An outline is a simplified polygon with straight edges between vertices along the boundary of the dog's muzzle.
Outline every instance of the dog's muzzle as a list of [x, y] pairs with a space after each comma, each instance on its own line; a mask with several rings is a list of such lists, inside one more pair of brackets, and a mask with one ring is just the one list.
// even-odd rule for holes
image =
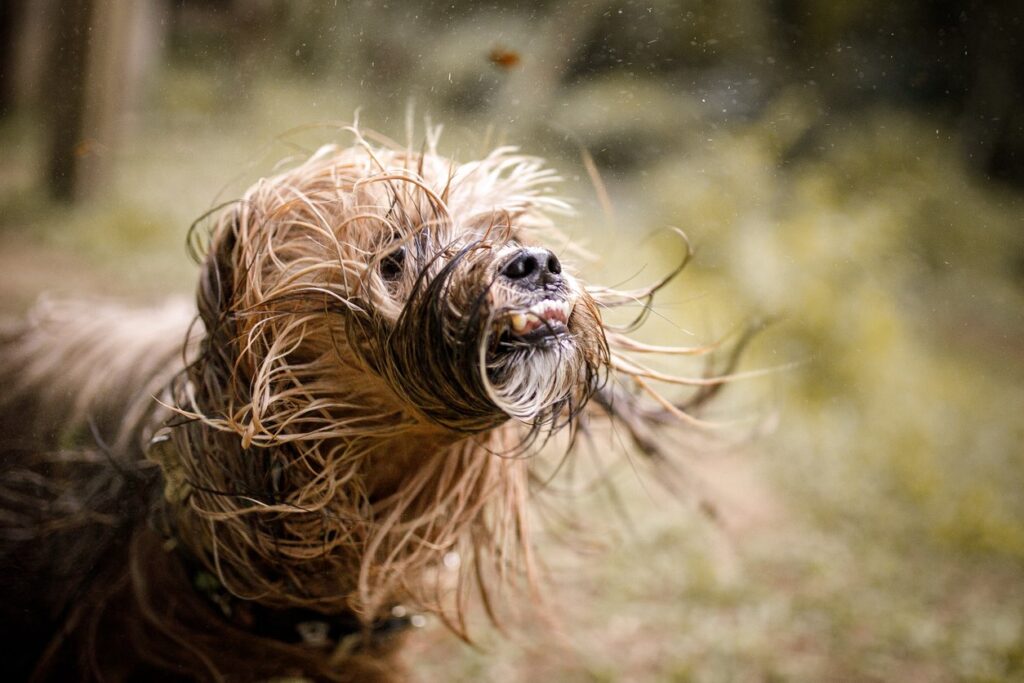
[[507, 323], [506, 334], [510, 342], [521, 344], [545, 344], [568, 334], [568, 323], [575, 304], [575, 297], [571, 295], [562, 275], [561, 264], [556, 255], [547, 249], [535, 248], [525, 248], [516, 252], [501, 269], [499, 277], [505, 287], [522, 295], [524, 304], [512, 310], [502, 319]]

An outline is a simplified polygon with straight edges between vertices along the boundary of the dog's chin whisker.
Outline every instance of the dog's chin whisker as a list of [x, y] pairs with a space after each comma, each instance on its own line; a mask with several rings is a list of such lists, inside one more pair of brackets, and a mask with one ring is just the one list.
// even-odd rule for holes
[[[371, 145], [361, 138], [353, 148], [327, 146], [290, 170], [260, 181], [213, 220], [194, 309], [180, 305], [149, 313], [86, 305], [42, 307], [20, 332], [0, 338], [0, 370], [17, 428], [46, 443], [7, 452], [0, 501], [30, 501], [3, 518], [24, 521], [0, 535], [0, 555], [58, 563], [18, 570], [32, 578], [84, 567], [64, 593], [40, 583], [49, 602], [31, 606], [40, 613], [78, 615], [59, 627], [68, 648], [93, 646], [101, 628], [112, 629], [108, 645], [130, 636], [144, 665], [192, 678], [258, 680], [302, 672], [316, 679], [358, 678], [363, 655], [378, 667], [414, 617], [432, 612], [461, 632], [467, 595], [480, 591], [495, 618], [502, 616], [488, 589], [520, 571], [533, 581], [527, 511], [534, 455], [555, 437], [571, 451], [588, 413], [611, 416], [644, 448], [651, 430], [682, 409], [652, 391], [645, 378], [665, 378], [625, 354], [662, 350], [614, 333], [611, 353], [596, 299], [560, 260], [567, 253], [552, 220], [568, 206], [547, 189], [556, 177], [540, 161], [505, 147], [476, 162], [460, 165], [435, 153]], [[593, 287], [605, 305], [627, 295]], [[621, 380], [632, 380], [639, 392], [620, 391]], [[36, 412], [49, 431], [33, 432]], [[93, 652], [77, 652], [75, 661], [94, 661]], [[653, 409], [639, 399], [651, 391]], [[559, 244], [559, 256], [540, 245]]]

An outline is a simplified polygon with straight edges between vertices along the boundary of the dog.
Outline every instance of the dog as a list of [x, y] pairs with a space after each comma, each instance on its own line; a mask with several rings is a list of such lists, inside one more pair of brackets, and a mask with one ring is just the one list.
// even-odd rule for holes
[[[639, 303], [646, 314], [654, 292], [676, 273], [648, 288], [628, 292], [585, 284], [570, 268], [582, 256], [556, 227], [570, 207], [554, 190], [559, 177], [541, 161], [505, 146], [467, 164], [439, 155], [434, 132], [421, 150], [371, 141], [355, 128], [352, 146], [327, 145], [212, 214], [210, 230], [191, 233], [202, 267], [195, 306], [175, 302], [145, 311], [98, 303], [45, 303], [2, 335], [0, 365], [4, 388], [0, 547], [3, 576], [3, 662], [16, 677], [34, 680], [263, 680], [283, 676], [335, 681], [395, 680], [404, 674], [396, 653], [410, 626], [430, 613], [464, 635], [466, 604], [473, 597], [494, 617], [494, 585], [533, 573], [527, 512], [535, 452], [552, 440], [570, 452], [593, 420], [610, 420], [652, 459], [666, 456], [657, 431], [690, 415], [722, 385], [718, 378], [690, 380], [651, 370], [636, 359], [644, 353], [689, 354], [711, 350], [647, 346], [602, 320], [604, 309]], [[697, 386], [687, 405], [673, 404], [653, 388], [658, 381]]]

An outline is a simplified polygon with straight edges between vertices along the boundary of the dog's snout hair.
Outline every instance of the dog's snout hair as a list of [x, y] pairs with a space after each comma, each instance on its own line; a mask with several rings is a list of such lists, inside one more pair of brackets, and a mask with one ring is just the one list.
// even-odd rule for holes
[[[264, 179], [213, 216], [209, 230], [193, 235], [202, 262], [195, 317], [145, 328], [145, 313], [63, 305], [59, 316], [41, 314], [7, 334], [0, 349], [0, 371], [9, 387], [7, 406], [31, 406], [39, 430], [4, 425], [8, 445], [0, 502], [35, 500], [36, 510], [3, 517], [0, 542], [5, 577], [26, 567], [52, 569], [55, 543], [67, 540], [62, 568], [76, 552], [92, 563], [70, 592], [48, 603], [33, 628], [59, 634], [25, 666], [40, 678], [58, 673], [60, 656], [95, 658], [103, 628], [133, 629], [138, 655], [150, 666], [174, 668], [198, 679], [216, 679], [225, 666], [245, 680], [297, 670], [336, 681], [381, 673], [381, 640], [370, 636], [397, 606], [436, 614], [462, 633], [466, 594], [472, 590], [487, 596], [494, 580], [519, 565], [532, 577], [527, 503], [534, 451], [563, 431], [568, 449], [590, 418], [611, 417], [648, 454], [657, 450], [651, 431], [710, 396], [713, 381], [701, 380], [697, 399], [681, 408], [650, 388], [653, 381], [688, 382], [644, 367], [635, 357], [644, 353], [700, 353], [711, 349], [676, 349], [640, 344], [602, 321], [602, 308], [648, 302], [658, 286], [629, 292], [583, 284], [574, 267], [580, 256], [555, 227], [570, 208], [554, 191], [559, 177], [540, 160], [503, 147], [474, 162], [458, 164], [438, 154], [434, 135], [424, 151], [369, 145], [359, 134], [354, 147], [327, 146], [279, 175]], [[331, 624], [349, 618], [361, 637], [355, 650], [319, 649], [269, 640], [258, 624], [265, 611], [309, 610]], [[47, 473], [60, 472], [65, 493], [43, 483]], [[97, 526], [105, 531], [65, 538], [66, 531]], [[462, 558], [447, 570], [444, 557]], [[366, 669], [351, 663], [366, 654]]]

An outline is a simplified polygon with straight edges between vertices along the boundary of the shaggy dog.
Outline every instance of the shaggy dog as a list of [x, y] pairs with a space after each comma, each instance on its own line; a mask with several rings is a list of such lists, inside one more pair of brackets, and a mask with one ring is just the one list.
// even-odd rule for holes
[[146, 312], [83, 304], [44, 304], [2, 339], [0, 362], [4, 392], [0, 535], [4, 668], [34, 680], [262, 680], [280, 675], [324, 680], [388, 680], [401, 674], [391, 655], [414, 614], [432, 613], [462, 634], [468, 595], [493, 614], [492, 588], [513, 576], [533, 576], [526, 505], [531, 486], [531, 455], [553, 436], [569, 451], [591, 414], [610, 418], [649, 455], [657, 451], [651, 428], [668, 419], [689, 419], [688, 406], [673, 405], [650, 387], [652, 380], [699, 385], [689, 407], [707, 399], [721, 379], [688, 380], [656, 372], [635, 361], [637, 354], [704, 351], [647, 346], [602, 323], [602, 308], [648, 302], [657, 287], [629, 292], [584, 285], [561, 259], [574, 255], [553, 224], [569, 207], [550, 191], [557, 177], [538, 160], [501, 147], [477, 162], [458, 164], [437, 154], [433, 135], [421, 153], [389, 144], [371, 145], [357, 132], [353, 147], [326, 146], [291, 169], [255, 184], [242, 199], [220, 208], [204, 241], [197, 309], [174, 304]]

